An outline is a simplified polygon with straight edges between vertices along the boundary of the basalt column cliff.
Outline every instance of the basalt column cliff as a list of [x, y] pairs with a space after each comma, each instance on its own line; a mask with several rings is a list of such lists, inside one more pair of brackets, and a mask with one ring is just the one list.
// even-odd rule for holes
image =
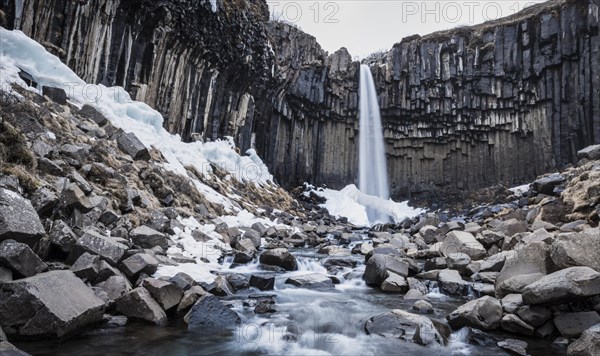
[[[344, 48], [330, 55], [322, 50], [314, 38], [290, 26], [268, 21], [268, 9], [264, 1], [234, 0], [192, 2], [171, 0], [161, 2], [92, 0], [85, 2], [31, 0], [10, 2], [6, 9], [10, 23], [54, 51], [84, 79], [111, 85], [123, 85], [135, 98], [146, 102], [164, 113], [167, 129], [192, 140], [196, 133], [207, 140], [231, 134], [243, 150], [254, 144], [278, 180], [290, 187], [306, 181], [338, 187], [355, 182], [357, 167], [358, 99], [358, 64]], [[390, 181], [393, 195], [422, 192], [435, 188], [476, 188], [501, 182], [513, 184], [576, 161], [576, 150], [600, 141], [600, 38], [598, 28], [598, 0], [578, 1], [563, 0], [537, 5], [511, 17], [492, 23], [402, 40], [388, 52], [370, 59], [380, 99], [386, 139]]]

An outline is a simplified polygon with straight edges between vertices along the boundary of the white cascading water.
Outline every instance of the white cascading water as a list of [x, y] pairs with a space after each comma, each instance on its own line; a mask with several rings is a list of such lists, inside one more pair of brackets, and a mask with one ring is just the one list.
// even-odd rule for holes
[[[360, 82], [360, 123], [359, 146], [359, 189], [364, 194], [378, 197], [385, 200], [389, 199], [389, 192], [386, 161], [382, 126], [379, 106], [374, 82], [370, 68], [366, 65], [361, 65]], [[390, 218], [387, 214], [377, 210], [376, 207], [367, 207], [367, 214], [371, 222], [388, 222]]]

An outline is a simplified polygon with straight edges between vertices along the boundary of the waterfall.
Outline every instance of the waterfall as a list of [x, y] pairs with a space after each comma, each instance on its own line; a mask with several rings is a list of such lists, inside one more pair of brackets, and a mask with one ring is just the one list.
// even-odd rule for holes
[[[389, 199], [389, 193], [385, 152], [380, 112], [374, 81], [370, 69], [367, 65], [361, 65], [360, 82], [360, 117], [359, 154], [359, 189], [364, 194], [378, 197], [385, 200]], [[389, 216], [373, 206], [368, 206], [367, 211], [370, 222], [389, 222]]]

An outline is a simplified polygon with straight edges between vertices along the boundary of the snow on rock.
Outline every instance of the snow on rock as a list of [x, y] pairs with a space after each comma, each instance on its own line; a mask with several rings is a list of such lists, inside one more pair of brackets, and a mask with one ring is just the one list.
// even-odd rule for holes
[[[18, 75], [20, 70], [28, 72], [39, 84], [39, 88], [28, 88], [39, 93], [44, 85], [63, 88], [72, 103], [80, 107], [86, 104], [92, 105], [106, 116], [113, 124], [127, 132], [132, 132], [148, 147], [153, 146], [161, 151], [168, 162], [165, 168], [188, 177], [186, 167], [192, 166], [207, 179], [216, 179], [212, 176], [213, 170], [211, 164], [218, 166], [240, 181], [248, 184], [252, 183], [262, 186], [270, 185], [273, 179], [266, 166], [253, 150], [248, 150], [247, 156], [241, 156], [236, 152], [232, 138], [206, 143], [197, 142], [191, 143], [184, 143], [178, 135], [171, 135], [162, 127], [163, 119], [161, 114], [144, 103], [131, 100], [129, 95], [122, 87], [108, 87], [101, 85], [87, 84], [55, 56], [46, 51], [42, 46], [19, 31], [9, 31], [0, 27], [0, 84], [4, 90], [10, 90], [10, 84], [14, 83], [27, 87], [25, 83]], [[228, 198], [206, 185], [194, 179], [194, 183], [199, 191], [211, 202], [222, 205], [226, 211], [234, 213], [240, 210]]]
[[426, 212], [422, 209], [416, 209], [409, 206], [407, 201], [398, 203], [391, 200], [386, 200], [361, 193], [355, 185], [349, 185], [339, 191], [330, 189], [312, 189], [314, 193], [326, 199], [326, 203], [321, 205], [328, 210], [330, 214], [338, 218], [345, 217], [353, 224], [359, 226], [369, 226], [375, 223], [370, 221], [367, 214], [367, 207], [372, 207], [385, 213], [392, 218], [394, 222], [398, 223], [408, 217], [411, 218]]

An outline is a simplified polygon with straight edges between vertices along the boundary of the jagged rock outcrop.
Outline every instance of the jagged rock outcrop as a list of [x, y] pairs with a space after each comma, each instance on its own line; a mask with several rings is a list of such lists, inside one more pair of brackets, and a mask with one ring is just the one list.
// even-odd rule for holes
[[[291, 187], [307, 181], [338, 187], [354, 182], [357, 169], [357, 133], [358, 64], [344, 48], [330, 55], [322, 50], [314, 38], [284, 23], [268, 22], [268, 11], [264, 1], [219, 0], [217, 12], [213, 12], [209, 1], [191, 2], [172, 0], [163, 2], [94, 0], [86, 2], [51, 0], [40, 6], [37, 0], [23, 0], [23, 13], [8, 12], [10, 22], [56, 53], [85, 80], [124, 86], [134, 99], [145, 101], [163, 113], [167, 129], [187, 139], [213, 139], [231, 134], [242, 151], [254, 145], [280, 183]], [[598, 28], [598, 0], [555, 0], [529, 8], [511, 17], [481, 25], [403, 39], [385, 54], [370, 59], [379, 95], [384, 122], [391, 190], [395, 196], [444, 188], [470, 189], [498, 183], [518, 183], [577, 160], [577, 150], [600, 141], [600, 38]]]

